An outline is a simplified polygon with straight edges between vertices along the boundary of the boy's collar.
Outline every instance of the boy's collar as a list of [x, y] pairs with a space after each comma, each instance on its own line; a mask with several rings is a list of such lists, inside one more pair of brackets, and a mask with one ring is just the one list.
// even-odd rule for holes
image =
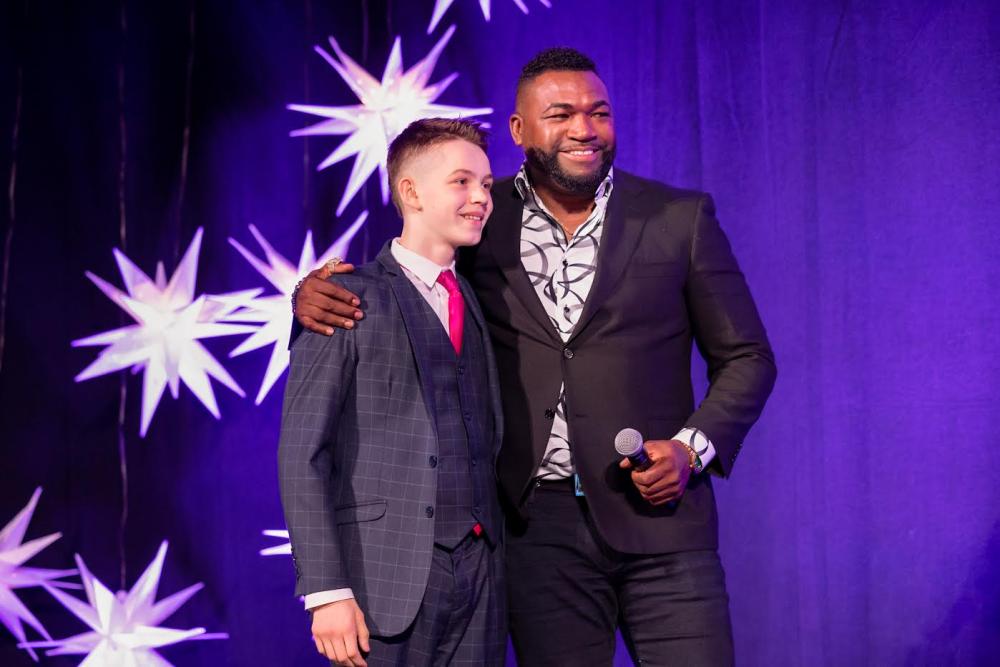
[[443, 267], [420, 254], [403, 246], [399, 238], [394, 238], [391, 243], [390, 251], [394, 259], [404, 268], [416, 276], [429, 288], [433, 288], [441, 272], [447, 270], [455, 271], [455, 261], [453, 260], [449, 266]]

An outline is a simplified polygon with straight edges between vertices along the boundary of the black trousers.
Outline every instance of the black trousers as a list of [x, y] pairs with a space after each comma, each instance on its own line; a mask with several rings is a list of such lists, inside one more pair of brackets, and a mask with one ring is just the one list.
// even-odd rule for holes
[[654, 665], [723, 667], [733, 664], [733, 643], [724, 573], [716, 550], [650, 555], [621, 554], [606, 545], [596, 531], [584, 498], [575, 496], [569, 483], [544, 483], [536, 487], [526, 509], [527, 522], [508, 522], [506, 557], [511, 635], [519, 667], [543, 666], [607, 666], [613, 663], [616, 627], [620, 627], [633, 661], [640, 665]]
[[504, 664], [506, 648], [506, 616], [505, 595], [500, 547], [491, 547], [486, 539], [474, 537], [471, 533], [451, 551], [435, 544], [426, 591], [414, 622], [404, 633], [391, 637], [371, 637], [371, 653], [365, 657], [370, 667], [425, 667], [451, 665], [464, 665], [470, 667], [500, 667]]

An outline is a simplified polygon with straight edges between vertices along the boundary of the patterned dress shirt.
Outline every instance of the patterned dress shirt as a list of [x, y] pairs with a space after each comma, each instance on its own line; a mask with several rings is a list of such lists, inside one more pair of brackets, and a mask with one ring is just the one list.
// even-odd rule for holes
[[[524, 201], [520, 245], [522, 263], [553, 326], [564, 342], [569, 339], [577, 323], [593, 284], [609, 198], [613, 189], [613, 168], [596, 190], [594, 208], [586, 220], [576, 231], [572, 238], [567, 238], [563, 229], [532, 188], [525, 166], [523, 164], [515, 179], [515, 187]], [[536, 474], [538, 479], [553, 479], [568, 478], [575, 473], [566, 417], [564, 384], [560, 391], [547, 447]], [[673, 437], [693, 447], [706, 468], [715, 455], [715, 449], [705, 434], [694, 429], [686, 428]]]

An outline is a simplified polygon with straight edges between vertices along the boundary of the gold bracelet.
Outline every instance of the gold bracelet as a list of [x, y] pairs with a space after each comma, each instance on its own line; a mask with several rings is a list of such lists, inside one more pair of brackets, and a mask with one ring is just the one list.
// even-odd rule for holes
[[699, 456], [692, 446], [682, 441], [678, 441], [684, 446], [688, 453], [689, 463], [689, 468], [696, 473], [700, 473], [703, 468], [703, 464], [702, 464]]

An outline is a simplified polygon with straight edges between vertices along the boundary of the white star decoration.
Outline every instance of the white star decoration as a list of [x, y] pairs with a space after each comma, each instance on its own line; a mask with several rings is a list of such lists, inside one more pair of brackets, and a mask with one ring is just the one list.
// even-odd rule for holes
[[435, 117], [458, 118], [492, 113], [492, 108], [467, 108], [433, 103], [458, 76], [455, 72], [433, 85], [427, 85], [439, 56], [456, 29], [452, 25], [426, 57], [408, 70], [402, 71], [401, 39], [397, 36], [380, 82], [344, 53], [332, 36], [329, 41], [337, 60], [317, 45], [314, 49], [332, 66], [360, 100], [360, 105], [339, 107], [291, 104], [288, 109], [327, 118], [309, 127], [291, 132], [291, 136], [334, 135], [350, 135], [316, 169], [321, 170], [353, 155], [357, 155], [343, 196], [336, 212], [338, 217], [378, 166], [380, 174], [383, 205], [388, 202], [389, 192], [386, 161], [389, 143], [410, 123], [421, 118]]
[[290, 555], [292, 551], [290, 541], [289, 531], [285, 530], [265, 530], [261, 532], [265, 536], [278, 538], [285, 541], [283, 544], [273, 546], [260, 550], [259, 554], [263, 556], [282, 555]]
[[207, 338], [252, 332], [257, 327], [220, 322], [230, 314], [253, 299], [261, 290], [257, 289], [218, 295], [201, 295], [196, 298], [194, 291], [202, 234], [199, 228], [172, 277], [167, 281], [162, 262], [158, 264], [155, 282], [116, 248], [114, 253], [127, 293], [120, 290], [90, 272], [85, 274], [111, 299], [138, 323], [73, 341], [73, 346], [107, 345], [94, 362], [74, 378], [79, 382], [130, 367], [134, 373], [144, 371], [140, 435], [145, 435], [166, 386], [170, 386], [172, 396], [177, 399], [181, 380], [188, 386], [210, 413], [218, 419], [220, 415], [209, 377], [213, 377], [243, 398], [244, 393], [232, 377], [198, 340]]
[[257, 296], [240, 310], [226, 317], [226, 322], [265, 322], [262, 326], [228, 355], [233, 357], [273, 344], [271, 356], [255, 402], [259, 406], [289, 363], [289, 343], [292, 321], [290, 297], [299, 279], [309, 272], [335, 257], [345, 257], [350, 243], [368, 217], [368, 211], [363, 211], [355, 221], [326, 251], [317, 261], [311, 232], [307, 232], [297, 266], [278, 253], [252, 224], [248, 227], [264, 252], [267, 263], [255, 256], [235, 239], [229, 238], [230, 242], [240, 253], [279, 293], [275, 295]]
[[194, 628], [186, 630], [158, 627], [162, 623], [204, 586], [200, 582], [157, 602], [155, 600], [168, 544], [164, 540], [153, 560], [130, 591], [114, 594], [88, 570], [78, 554], [76, 559], [87, 597], [86, 603], [55, 588], [46, 587], [56, 599], [89, 627], [90, 631], [63, 639], [22, 643], [25, 648], [51, 648], [45, 655], [87, 655], [79, 667], [117, 666], [126, 667], [162, 667], [171, 665], [153, 649], [193, 639], [224, 639], [229, 637], [226, 633], [207, 634], [204, 628]]
[[[26, 623], [47, 639], [52, 639], [43, 626], [15, 595], [12, 589], [46, 585], [54, 587], [80, 588], [75, 584], [54, 580], [76, 574], [76, 570], [57, 570], [27, 567], [22, 567], [23, 563], [30, 559], [61, 537], [61, 533], [55, 533], [23, 543], [23, 539], [43, 489], [37, 488], [26, 506], [0, 531], [0, 620], [21, 643], [27, 640], [22, 623]], [[31, 657], [37, 660], [34, 650], [28, 648]]]
[[[430, 24], [427, 30], [427, 34], [431, 34], [444, 14], [455, 0], [436, 0], [436, 2]], [[490, 21], [490, 10], [491, 4], [490, 0], [479, 0], [481, 9], [486, 21]], [[529, 14], [528, 9], [522, 0], [512, 0], [524, 14]], [[539, 2], [547, 8], [551, 8], [550, 0], [539, 0]]]

